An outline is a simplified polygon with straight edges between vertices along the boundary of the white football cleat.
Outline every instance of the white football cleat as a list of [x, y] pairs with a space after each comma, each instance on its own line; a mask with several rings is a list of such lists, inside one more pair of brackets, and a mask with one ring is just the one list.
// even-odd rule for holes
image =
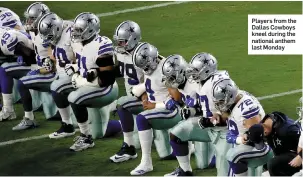
[[16, 119], [16, 115], [14, 111], [11, 112], [7, 111], [4, 107], [0, 113], [0, 122], [5, 120], [9, 120]]
[[144, 164], [140, 164], [140, 165], [135, 168], [135, 169], [130, 172], [131, 175], [135, 176], [142, 175], [151, 171], [153, 171], [153, 167], [151, 163], [150, 165]]
[[135, 147], [131, 145], [130, 147], [127, 143], [124, 142], [120, 150], [114, 155], [110, 157], [110, 161], [117, 163], [123, 162], [126, 161], [137, 158], [137, 155]]
[[75, 134], [75, 130], [72, 124], [67, 124], [63, 122], [61, 122], [61, 127], [55, 132], [50, 134], [49, 137], [49, 138], [54, 139], [65, 138], [63, 137], [73, 136]]
[[36, 128], [37, 126], [37, 122], [36, 124], [35, 120], [31, 120], [28, 118], [24, 117], [19, 124], [12, 128], [13, 131], [26, 130], [24, 129]]

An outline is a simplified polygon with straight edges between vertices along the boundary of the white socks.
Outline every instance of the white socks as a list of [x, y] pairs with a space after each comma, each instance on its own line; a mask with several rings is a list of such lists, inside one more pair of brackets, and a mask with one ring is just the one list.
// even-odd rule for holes
[[5, 110], [9, 112], [13, 112], [14, 111], [13, 104], [13, 98], [12, 94], [4, 94], [2, 93], [3, 104], [3, 108], [5, 108]]
[[71, 106], [69, 105], [68, 107], [64, 108], [58, 108], [61, 118], [62, 118], [62, 122], [66, 123], [67, 124], [72, 124], [71, 117], [70, 119], [70, 114]]
[[182, 171], [186, 171], [184, 172], [188, 171], [192, 172], [192, 170], [190, 162], [190, 156], [189, 154], [185, 156], [176, 156], [177, 159], [181, 168], [184, 170]]
[[31, 119], [29, 120], [34, 120], [34, 116], [33, 111], [29, 111], [31, 112], [25, 112], [25, 117]]
[[78, 123], [79, 129], [80, 127], [80, 131], [82, 134], [89, 135], [90, 135], [89, 125], [89, 121], [87, 120], [86, 122], [82, 123]]
[[133, 145], [134, 147], [134, 141], [133, 134], [135, 133], [131, 132], [123, 132], [124, 140], [124, 142], [128, 144], [129, 146]]
[[152, 129], [147, 129], [149, 130], [140, 131], [138, 132], [141, 146], [142, 155], [141, 164], [150, 165], [152, 165], [151, 150], [152, 143], [153, 139]]

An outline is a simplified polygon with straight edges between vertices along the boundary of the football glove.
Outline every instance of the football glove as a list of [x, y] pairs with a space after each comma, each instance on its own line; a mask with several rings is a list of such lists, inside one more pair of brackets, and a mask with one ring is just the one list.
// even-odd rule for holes
[[72, 86], [75, 88], [79, 88], [84, 86], [93, 87], [100, 87], [98, 83], [98, 79], [96, 79], [92, 82], [88, 82], [86, 78], [84, 78], [80, 75], [78, 73], [74, 73], [76, 74], [73, 74], [71, 81], [72, 82]]
[[86, 78], [88, 82], [90, 82], [94, 81], [97, 76], [98, 76], [97, 69], [91, 69], [87, 71], [87, 73]]
[[145, 84], [143, 83], [136, 85], [131, 88], [131, 95], [136, 97], [139, 98], [140, 98], [145, 91], [146, 91]]
[[49, 72], [53, 70], [54, 68], [54, 64], [52, 60], [48, 57], [47, 58], [43, 58], [42, 60], [42, 64], [41, 68], [43, 68], [47, 71]]
[[183, 107], [181, 110], [181, 114], [180, 112], [182, 119], [184, 119], [185, 120], [195, 115], [196, 113], [196, 112], [195, 108], [191, 108], [187, 106]]
[[68, 76], [72, 76], [78, 69], [78, 68], [77, 64], [66, 64], [65, 67], [65, 71]]

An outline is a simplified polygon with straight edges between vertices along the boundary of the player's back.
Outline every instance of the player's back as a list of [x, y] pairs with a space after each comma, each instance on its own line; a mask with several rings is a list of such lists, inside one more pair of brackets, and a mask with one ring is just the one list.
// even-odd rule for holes
[[144, 75], [146, 91], [150, 102], [154, 103], [158, 102], [162, 102], [166, 101], [169, 96], [168, 88], [165, 85], [163, 81], [162, 83], [162, 73], [161, 71], [164, 60], [160, 60], [159, 64], [157, 66], [156, 70], [150, 75]]
[[86, 73], [89, 69], [98, 68], [100, 67], [95, 63], [100, 56], [110, 54], [108, 55], [112, 55], [113, 53], [113, 47], [112, 42], [108, 37], [104, 36], [97, 35], [92, 41], [82, 47], [81, 51], [77, 51], [76, 56], [76, 57], [78, 60], [78, 64], [80, 72], [80, 74], [84, 77], [86, 77]]
[[64, 68], [66, 64], [73, 63], [71, 62], [75, 60], [75, 57], [72, 46], [73, 47], [70, 34], [73, 22], [69, 21], [64, 21], [63, 26], [63, 30], [60, 38], [56, 45], [52, 47], [53, 56], [55, 57], [57, 61], [56, 64], [56, 68], [58, 73], [65, 73], [65, 72]]
[[22, 25], [21, 21], [18, 15], [11, 10], [7, 8], [1, 7], [0, 8], [0, 27], [5, 27], [14, 28], [17, 24], [24, 32], [24, 29]]
[[228, 122], [229, 130], [232, 130], [234, 135], [241, 135], [243, 134], [248, 130], [243, 126], [244, 120], [252, 118], [258, 115], [262, 118], [265, 116], [265, 112], [262, 106], [258, 100], [252, 95], [246, 91], [240, 90], [238, 94], [242, 95], [242, 97], [237, 103], [234, 107], [229, 117], [228, 118]]
[[3, 55], [14, 55], [16, 45], [20, 42], [21, 42], [27, 47], [31, 49], [33, 49], [33, 44], [31, 38], [29, 34], [25, 32], [13, 29], [8, 29], [10, 30], [5, 31], [1, 38], [1, 44], [0, 44], [2, 52], [5, 54]]

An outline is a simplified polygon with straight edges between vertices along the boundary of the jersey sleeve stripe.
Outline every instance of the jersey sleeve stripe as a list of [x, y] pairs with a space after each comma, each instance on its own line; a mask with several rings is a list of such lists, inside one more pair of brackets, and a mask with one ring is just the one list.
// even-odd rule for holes
[[113, 49], [112, 47], [108, 47], [108, 48], [103, 49], [98, 52], [98, 55], [100, 55], [108, 53], [114, 50]]
[[243, 113], [242, 115], [247, 115], [252, 113], [256, 111], [259, 111], [259, 107], [256, 107], [256, 108], [249, 110]]
[[249, 119], [254, 117], [258, 115], [259, 114], [259, 110], [256, 110], [256, 111], [246, 115], [243, 115], [244, 118]]
[[106, 44], [100, 47], [99, 50], [99, 51], [105, 48], [112, 46], [112, 43], [108, 44]]
[[17, 37], [14, 41], [7, 45], [8, 50], [11, 51], [15, 49], [15, 45], [16, 46], [18, 42], [18, 38]]
[[17, 23], [17, 21], [15, 20], [11, 20], [13, 21], [9, 21], [2, 24], [3, 26], [10, 27], [14, 27]]

